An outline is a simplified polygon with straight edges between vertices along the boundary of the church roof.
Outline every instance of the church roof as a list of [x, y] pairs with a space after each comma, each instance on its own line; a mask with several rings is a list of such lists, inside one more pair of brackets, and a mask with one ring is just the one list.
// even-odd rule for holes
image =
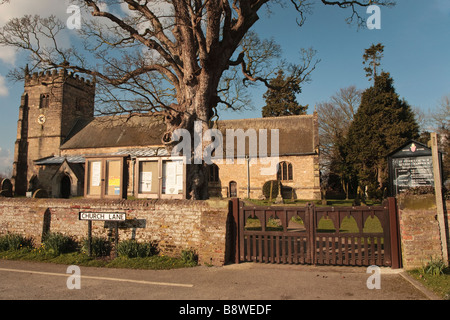
[[37, 165], [45, 165], [62, 164], [65, 160], [69, 163], [81, 164], [85, 163], [85, 158], [82, 156], [66, 156], [68, 157], [60, 156], [52, 156], [46, 158], [40, 159], [33, 162]]
[[[90, 157], [97, 156], [103, 157], [104, 156], [130, 156], [131, 158], [142, 157], [168, 156], [170, 155], [165, 148], [128, 148], [122, 149], [112, 153], [105, 153], [91, 154]], [[65, 160], [70, 164], [84, 164], [86, 160], [85, 156], [76, 155], [78, 156], [52, 156], [41, 159], [34, 161], [35, 165], [61, 165]]]
[[104, 117], [98, 117], [87, 123], [80, 121], [73, 128], [66, 139], [66, 141], [61, 147], [61, 149], [105, 148], [106, 147], [121, 147], [162, 146], [161, 138], [165, 130], [165, 125], [160, 117], [144, 116], [135, 116], [131, 117], [125, 116], [106, 116]]
[[[272, 134], [271, 129], [278, 129], [279, 134], [278, 145], [279, 149], [278, 151], [279, 155], [299, 155], [312, 154], [316, 153], [319, 144], [318, 135], [317, 116], [313, 115], [304, 115], [300, 116], [294, 116], [272, 117], [234, 120], [226, 120], [218, 121], [215, 127], [221, 131], [223, 136], [224, 151], [226, 149], [227, 129], [233, 129], [235, 134], [238, 129], [242, 129], [245, 132], [250, 129], [254, 130], [258, 138], [258, 144], [261, 137], [260, 130], [266, 129], [267, 139], [267, 155], [271, 156], [271, 144]], [[235, 140], [234, 147], [235, 151], [234, 154], [237, 155], [237, 143]], [[248, 142], [246, 142], [246, 147], [245, 154], [248, 155]]]
[[[73, 149], [119, 147], [137, 148], [162, 146], [161, 138], [165, 131], [165, 125], [161, 117], [149, 116], [116, 116], [112, 117], [98, 117], [89, 122], [80, 122], [76, 124], [60, 149]], [[223, 146], [225, 154], [227, 129], [233, 129], [235, 134], [239, 128], [248, 133], [248, 129], [253, 129], [257, 136], [259, 141], [261, 129], [267, 129], [267, 154], [271, 156], [271, 129], [279, 129], [279, 155], [300, 155], [316, 153], [319, 143], [318, 138], [317, 115], [305, 115], [301, 116], [290, 116], [232, 120], [218, 120], [213, 127], [220, 130], [223, 136]], [[235, 156], [238, 142], [234, 141]], [[248, 142], [246, 142], [246, 155], [248, 152]]]

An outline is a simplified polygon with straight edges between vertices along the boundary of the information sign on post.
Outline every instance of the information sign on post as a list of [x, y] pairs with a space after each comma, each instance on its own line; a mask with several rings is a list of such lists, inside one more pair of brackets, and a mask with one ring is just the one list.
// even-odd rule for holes
[[126, 213], [122, 212], [79, 212], [79, 220], [83, 220], [88, 221], [88, 255], [91, 256], [92, 250], [92, 221], [116, 221], [115, 232], [115, 239], [116, 256], [117, 258], [118, 236], [119, 221], [126, 221]]
[[103, 221], [125, 221], [126, 219], [126, 214], [124, 213], [114, 213], [94, 212], [80, 212], [79, 215], [79, 220]]
[[388, 156], [390, 183], [390, 190], [391, 196], [394, 196], [405, 191], [410, 188], [421, 187], [433, 187], [434, 185], [433, 162], [431, 149], [421, 143], [414, 141], [409, 142], [396, 150]]

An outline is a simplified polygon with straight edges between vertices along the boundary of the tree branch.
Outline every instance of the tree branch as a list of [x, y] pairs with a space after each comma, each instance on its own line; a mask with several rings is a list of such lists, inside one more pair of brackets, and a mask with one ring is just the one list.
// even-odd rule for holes
[[[92, 0], [84, 0], [87, 6], [93, 9], [92, 16], [104, 17], [108, 19], [113, 22], [125, 31], [129, 33], [130, 36], [149, 48], [157, 51], [172, 67], [179, 76], [183, 76], [178, 64], [166, 50], [156, 41], [152, 39], [145, 38], [144, 36], [140, 35], [138, 31], [134, 28], [116, 16], [108, 12], [101, 11], [97, 4]], [[130, 1], [126, 0], [126, 1], [131, 3], [135, 3], [134, 1]], [[150, 12], [150, 10], [147, 11]]]

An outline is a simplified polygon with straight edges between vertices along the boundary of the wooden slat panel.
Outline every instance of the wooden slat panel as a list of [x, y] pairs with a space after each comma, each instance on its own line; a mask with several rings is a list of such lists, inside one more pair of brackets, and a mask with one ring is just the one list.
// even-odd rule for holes
[[368, 245], [369, 239], [370, 238], [366, 237], [364, 239], [364, 263], [365, 265], [369, 265], [369, 247]]
[[294, 236], [293, 249], [293, 263], [295, 264], [299, 263], [299, 257], [298, 253], [299, 247], [299, 239], [301, 238], [295, 237]]
[[264, 261], [265, 263], [269, 263], [269, 252], [270, 236], [265, 234], [263, 243], [264, 245]]
[[381, 239], [382, 239], [381, 237], [377, 237], [377, 251], [378, 255], [377, 260], [377, 265], [380, 266], [382, 265], [382, 248]]
[[376, 239], [375, 237], [371, 237], [371, 255], [372, 253], [371, 260], [371, 264], [374, 265], [376, 264], [376, 254], [377, 254], [375, 246], [375, 239]]
[[246, 261], [252, 261], [251, 246], [252, 238], [251, 240], [252, 236], [250, 235], [248, 235], [247, 238], [247, 252]]
[[281, 261], [280, 244], [280, 236], [276, 236], [275, 239], [275, 243], [276, 249], [275, 253], [276, 259], [275, 258], [276, 263], [280, 263]]

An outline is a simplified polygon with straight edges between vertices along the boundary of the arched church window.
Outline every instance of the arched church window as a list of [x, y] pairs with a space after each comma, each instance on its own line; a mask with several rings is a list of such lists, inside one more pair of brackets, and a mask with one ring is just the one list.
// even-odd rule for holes
[[213, 164], [209, 166], [209, 182], [219, 182], [219, 167], [215, 164]]
[[292, 181], [293, 179], [293, 168], [291, 163], [289, 162], [283, 161], [278, 164], [277, 179], [277, 180], [284, 181]]
[[40, 97], [40, 103], [39, 107], [42, 108], [47, 108], [49, 105], [49, 94], [41, 94]]

